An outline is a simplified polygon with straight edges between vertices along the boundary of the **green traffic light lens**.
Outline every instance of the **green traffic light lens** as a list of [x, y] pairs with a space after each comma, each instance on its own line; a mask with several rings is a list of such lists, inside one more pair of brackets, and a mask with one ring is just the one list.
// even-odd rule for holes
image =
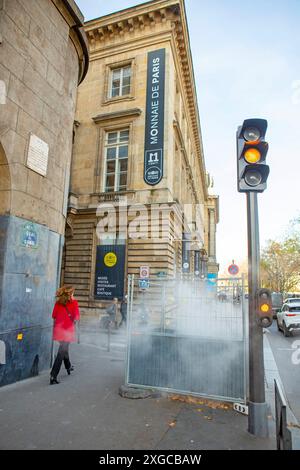
[[250, 142], [254, 142], [259, 140], [261, 136], [260, 130], [254, 127], [248, 127], [250, 128], [246, 128], [244, 132], [244, 136], [245, 140]]
[[262, 317], [260, 321], [261, 321], [261, 325], [262, 327], [267, 328], [271, 326], [272, 325], [272, 321], [271, 318], [267, 317]]
[[254, 187], [259, 185], [262, 181], [262, 176], [260, 172], [256, 170], [248, 170], [245, 175], [245, 181], [249, 186]]

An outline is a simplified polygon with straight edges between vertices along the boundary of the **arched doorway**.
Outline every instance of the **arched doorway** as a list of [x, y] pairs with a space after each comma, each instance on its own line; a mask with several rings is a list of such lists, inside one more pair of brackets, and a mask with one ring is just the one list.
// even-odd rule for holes
[[8, 215], [10, 213], [11, 203], [11, 181], [9, 168], [8, 163], [4, 149], [0, 141], [0, 217], [4, 215]]

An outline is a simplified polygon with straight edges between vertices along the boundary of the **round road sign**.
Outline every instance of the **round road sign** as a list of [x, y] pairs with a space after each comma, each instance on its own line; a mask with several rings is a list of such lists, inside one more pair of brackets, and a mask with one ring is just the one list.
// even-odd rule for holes
[[233, 264], [229, 266], [228, 270], [229, 274], [234, 275], [232, 276], [236, 276], [239, 272], [239, 267], [237, 265]]

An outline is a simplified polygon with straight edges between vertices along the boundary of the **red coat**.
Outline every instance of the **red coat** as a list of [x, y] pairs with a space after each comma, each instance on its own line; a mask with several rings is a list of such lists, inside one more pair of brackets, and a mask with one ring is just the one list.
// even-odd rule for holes
[[[56, 303], [53, 310], [52, 317], [54, 319], [53, 336], [53, 341], [72, 342], [76, 342], [75, 321], [80, 320], [80, 314], [77, 300], [73, 300], [68, 302], [67, 302], [66, 306], [57, 302]], [[69, 312], [68, 315], [67, 308]]]

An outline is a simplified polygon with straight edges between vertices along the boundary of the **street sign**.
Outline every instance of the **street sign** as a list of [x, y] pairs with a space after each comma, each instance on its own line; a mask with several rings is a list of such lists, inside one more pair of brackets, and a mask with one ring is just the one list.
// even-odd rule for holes
[[159, 272], [155, 275], [159, 278], [163, 278], [167, 277], [167, 272]]
[[150, 288], [150, 283], [149, 279], [140, 279], [139, 282], [139, 288], [145, 290]]
[[237, 265], [233, 264], [229, 266], [228, 270], [229, 274], [234, 275], [232, 276], [236, 276], [239, 272], [239, 267]]
[[22, 227], [21, 242], [22, 246], [35, 249], [38, 248], [39, 240], [38, 234], [37, 227], [36, 225], [30, 222], [28, 222]]
[[141, 266], [140, 269], [140, 279], [149, 279], [150, 277], [150, 267], [148, 266]]
[[233, 408], [236, 411], [240, 413], [248, 416], [249, 414], [249, 410], [248, 406], [242, 404], [236, 403], [234, 403]]

